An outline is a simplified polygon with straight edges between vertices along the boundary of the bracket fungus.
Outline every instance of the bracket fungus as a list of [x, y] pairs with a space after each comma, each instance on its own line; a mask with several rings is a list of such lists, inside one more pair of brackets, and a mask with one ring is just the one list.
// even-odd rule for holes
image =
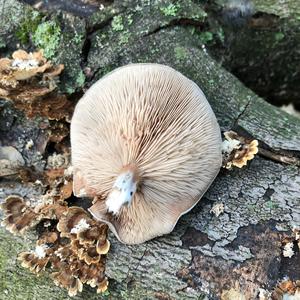
[[[105, 268], [106, 256], [111, 245], [107, 239], [108, 225], [92, 219], [86, 211], [79, 207], [73, 206], [69, 207], [68, 199], [72, 192], [72, 177], [71, 168], [66, 169], [68, 164], [47, 163], [49, 168], [44, 173], [40, 173], [40, 182], [45, 188], [45, 194], [38, 199], [25, 199], [17, 195], [9, 195], [0, 206], [4, 213], [2, 225], [13, 234], [24, 234], [32, 228], [37, 235], [35, 249], [19, 253], [18, 258], [22, 266], [37, 275], [49, 272], [55, 284], [68, 290], [68, 295], [73, 296], [82, 291], [84, 284], [94, 287], [98, 293], [104, 292], [108, 286], [108, 280], [105, 275]], [[54, 169], [50, 167], [59, 167]]]
[[23, 267], [27, 268], [32, 272], [38, 275], [47, 270], [51, 271], [51, 278], [54, 280], [55, 284], [68, 290], [68, 295], [73, 296], [82, 291], [83, 285], [86, 284], [97, 289], [97, 293], [102, 293], [108, 288], [108, 280], [105, 274], [105, 266], [106, 256], [111, 245], [107, 239], [107, 225], [93, 220], [82, 208], [76, 207], [68, 207], [62, 202], [56, 201], [50, 205], [46, 203], [36, 206], [34, 211], [20, 196], [9, 196], [1, 206], [6, 216], [1, 224], [14, 234], [20, 233], [23, 234], [26, 230], [39, 224], [39, 237], [36, 243], [35, 250], [21, 252], [18, 257]]
[[220, 130], [215, 116], [201, 89], [193, 82], [177, 71], [167, 66], [156, 64], [132, 64], [117, 69], [102, 78], [89, 89], [77, 105], [71, 123], [72, 162], [74, 169], [74, 195], [93, 197], [95, 202], [89, 210], [95, 218], [108, 224], [110, 228], [121, 242], [131, 244], [140, 243], [172, 231], [179, 218], [193, 208], [208, 188], [218, 173], [222, 163]]
[[223, 167], [231, 170], [232, 166], [240, 168], [246, 166], [248, 161], [252, 160], [258, 152], [258, 141], [246, 138], [242, 136], [239, 136], [236, 132], [232, 131], [224, 132], [225, 139], [222, 144], [223, 162]]
[[69, 101], [65, 95], [59, 93], [57, 86], [59, 80], [59, 76], [64, 69], [64, 64], [54, 65], [43, 56], [43, 51], [41, 50], [32, 53], [28, 53], [23, 50], [17, 50], [12, 54], [12, 58], [0, 58], [0, 97], [13, 102], [15, 107], [25, 112], [27, 116], [31, 118], [37, 115], [44, 116], [52, 120], [57, 120], [64, 119], [68, 120], [73, 111], [73, 106], [71, 101]]
[[16, 195], [12, 195], [7, 197], [1, 207], [4, 212], [6, 216], [1, 223], [2, 226], [6, 227], [7, 230], [14, 234], [19, 233], [23, 233], [29, 228], [35, 226], [39, 222], [41, 217], [36, 214], [31, 207], [30, 207], [24, 202], [22, 198]]

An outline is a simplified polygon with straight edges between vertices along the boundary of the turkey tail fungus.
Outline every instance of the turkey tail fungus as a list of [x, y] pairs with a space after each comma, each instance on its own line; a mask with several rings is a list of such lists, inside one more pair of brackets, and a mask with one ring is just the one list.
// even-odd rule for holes
[[74, 168], [74, 195], [93, 197], [95, 202], [89, 210], [95, 218], [108, 224], [110, 228], [121, 242], [131, 244], [140, 243], [172, 231], [179, 218], [194, 207], [208, 188], [218, 173], [222, 163], [220, 130], [215, 116], [203, 93], [196, 84], [172, 68], [157, 64], [131, 64], [117, 69], [105, 76], [93, 85], [77, 104], [71, 124], [72, 161]]

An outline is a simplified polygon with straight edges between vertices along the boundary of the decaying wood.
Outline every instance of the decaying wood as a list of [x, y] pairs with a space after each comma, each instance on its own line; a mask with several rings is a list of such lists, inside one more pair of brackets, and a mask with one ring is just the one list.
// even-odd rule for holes
[[[107, 258], [107, 274], [110, 279], [109, 295], [102, 297], [108, 299], [199, 299], [200, 295], [213, 299], [225, 298], [232, 289], [249, 299], [257, 298], [260, 288], [271, 292], [280, 280], [287, 276], [293, 281], [300, 280], [300, 255], [298, 249], [290, 259], [282, 255], [282, 239], [292, 236], [292, 227], [300, 225], [300, 176], [299, 172], [300, 120], [283, 112], [267, 103], [248, 89], [235, 77], [222, 68], [220, 64], [210, 56], [206, 47], [194, 32], [202, 29], [205, 19], [205, 8], [193, 1], [178, 1], [174, 14], [163, 9], [173, 4], [168, 1], [159, 4], [146, 1], [120, 3], [116, 0], [113, 6], [100, 11], [84, 22], [87, 28], [83, 50], [80, 54], [87, 79], [86, 88], [103, 75], [118, 66], [133, 62], [155, 62], [170, 65], [192, 79], [202, 88], [213, 108], [223, 131], [234, 130], [239, 133], [257, 139], [262, 150], [246, 168], [229, 170], [222, 169], [218, 177], [198, 205], [181, 219], [172, 233], [141, 245], [127, 246], [121, 244], [111, 235], [111, 250]], [[28, 249], [30, 241], [15, 237], [0, 229], [0, 288], [7, 299], [67, 299], [66, 292], [56, 287], [45, 277], [36, 278], [20, 267], [16, 261], [17, 253]], [[49, 131], [51, 124], [46, 118], [27, 119], [9, 103], [1, 102], [0, 113], [1, 143], [15, 147], [23, 156], [26, 166], [33, 166], [41, 173], [45, 167], [45, 159], [49, 154], [46, 147], [51, 139]], [[24, 183], [15, 178], [1, 181], [0, 199], [12, 194], [18, 194], [35, 203], [46, 190], [43, 186]], [[92, 290], [87, 289], [73, 299], [100, 299]], [[224, 203], [224, 212], [218, 218], [209, 212], [215, 203]], [[284, 155], [292, 157], [288, 164], [281, 160]], [[29, 150], [26, 145], [30, 139], [36, 141]], [[72, 77], [67, 65], [65, 79]], [[70, 27], [74, 20], [71, 16], [68, 20]]]

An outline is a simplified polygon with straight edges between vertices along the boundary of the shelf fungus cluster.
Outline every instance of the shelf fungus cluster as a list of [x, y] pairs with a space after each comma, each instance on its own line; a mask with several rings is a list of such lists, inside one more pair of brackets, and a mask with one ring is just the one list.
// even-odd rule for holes
[[11, 196], [7, 198], [1, 207], [5, 214], [5, 217], [2, 222], [1, 225], [5, 227], [9, 231], [14, 234], [19, 233], [24, 233], [28, 229], [36, 225], [40, 221], [40, 217], [36, 214], [32, 208], [27, 205], [21, 197], [17, 196]]
[[60, 73], [64, 70], [64, 65], [54, 65], [43, 56], [42, 50], [28, 54], [25, 50], [17, 50], [12, 54], [12, 58], [0, 58], [0, 97], [4, 99], [11, 100], [17, 108], [23, 110], [30, 117], [37, 115], [47, 116], [50, 119], [60, 119], [64, 117], [70, 118], [73, 108], [72, 103], [63, 95], [61, 95], [56, 91]]
[[40, 226], [39, 232], [41, 232], [37, 241], [35, 250], [20, 253], [18, 258], [21, 262], [22, 266], [29, 269], [33, 273], [39, 274], [47, 269], [51, 272], [51, 276], [55, 284], [68, 290], [69, 295], [73, 296], [82, 291], [83, 284], [86, 284], [97, 289], [97, 292], [103, 292], [107, 289], [108, 281], [105, 275], [105, 256], [109, 250], [110, 244], [107, 238], [107, 225], [96, 221], [91, 218], [86, 211], [78, 207], [68, 207], [65, 203], [58, 201], [36, 206], [33, 210], [20, 196], [9, 196], [1, 206], [6, 216], [2, 224], [9, 230], [15, 234], [19, 233], [23, 233], [28, 229], [36, 225]]
[[225, 139], [222, 144], [223, 163], [223, 167], [229, 169], [236, 167], [241, 168], [247, 165], [247, 162], [253, 159], [258, 152], [258, 141], [245, 138], [246, 137], [239, 136], [236, 132], [232, 131], [224, 132]]

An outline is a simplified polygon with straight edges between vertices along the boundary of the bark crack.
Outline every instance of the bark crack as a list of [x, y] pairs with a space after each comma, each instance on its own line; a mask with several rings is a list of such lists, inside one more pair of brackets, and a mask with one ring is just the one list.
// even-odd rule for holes
[[148, 246], [146, 246], [146, 248], [143, 252], [143, 253], [140, 258], [139, 257], [136, 265], [133, 269], [129, 268], [128, 269], [126, 276], [124, 280], [127, 284], [130, 283], [131, 279], [132, 280], [131, 276], [132, 277], [130, 273], [133, 273], [138, 270], [139, 267], [141, 262], [147, 253], [148, 251]]
[[243, 109], [235, 119], [233, 124], [233, 128], [234, 127], [238, 126], [238, 122], [243, 116], [246, 112], [248, 108], [252, 101], [251, 102], [251, 98], [250, 98]]
[[158, 27], [150, 31], [143, 35], [141, 36], [143, 37], [147, 37], [159, 32], [159, 31], [176, 26], [194, 26], [202, 30], [205, 28], [205, 23], [200, 21], [197, 21], [193, 19], [185, 18], [177, 18], [179, 19], [175, 19], [164, 25]]

